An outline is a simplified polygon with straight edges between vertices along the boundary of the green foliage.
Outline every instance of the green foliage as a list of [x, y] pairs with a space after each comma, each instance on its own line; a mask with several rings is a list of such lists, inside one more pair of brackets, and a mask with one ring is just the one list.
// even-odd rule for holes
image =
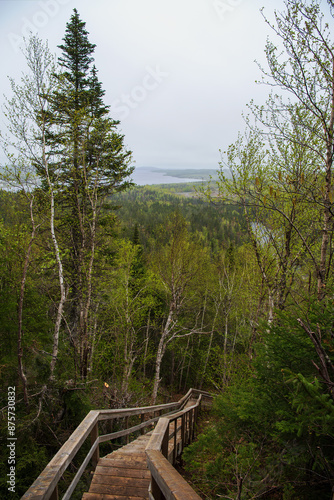
[[[256, 346], [254, 368], [235, 378], [233, 383], [224, 394], [218, 397], [215, 404], [217, 419], [216, 425], [185, 453], [185, 459], [191, 472], [201, 460], [204, 465], [204, 482], [215, 485], [209, 494], [236, 495], [238, 491], [238, 478], [243, 478], [243, 495], [264, 495], [271, 490], [280, 492], [280, 498], [326, 498], [332, 478], [333, 462], [332, 449], [334, 445], [334, 401], [329, 389], [319, 375], [312, 361], [316, 359], [316, 352], [313, 344], [301, 326], [291, 314], [280, 312], [276, 323], [269, 328], [264, 324], [262, 331], [262, 342]], [[330, 300], [326, 306], [315, 304], [309, 309], [308, 320], [309, 327], [320, 329], [328, 357], [334, 362], [332, 342], [328, 343], [328, 332], [332, 330], [334, 308]], [[328, 483], [324, 489], [323, 482]]]
[[91, 406], [88, 395], [88, 388], [79, 388], [67, 389], [62, 389], [62, 399], [65, 410], [65, 418], [63, 424], [67, 425], [71, 427], [79, 425], [80, 423], [91, 409]]
[[146, 250], [152, 246], [152, 240], [156, 239], [159, 226], [163, 225], [165, 218], [177, 209], [180, 213], [189, 223], [189, 229], [203, 245], [210, 247], [215, 253], [223, 245], [229, 245], [231, 241], [236, 245], [240, 245], [243, 240], [241, 212], [231, 207], [220, 207], [219, 210], [200, 197], [189, 197], [173, 194], [166, 187], [154, 186], [138, 186], [126, 192], [113, 197], [113, 202], [122, 205], [118, 212], [122, 225], [123, 234], [128, 238], [132, 238], [136, 224], [140, 233], [141, 243]]
[[45, 138], [48, 155], [47, 167], [44, 161], [40, 161], [38, 173], [45, 191], [53, 194], [56, 205], [56, 223], [61, 254], [63, 274], [68, 290], [64, 308], [77, 359], [76, 367], [81, 377], [86, 378], [90, 369], [90, 360], [94, 335], [91, 331], [91, 325], [94, 320], [94, 307], [97, 308], [98, 298], [95, 302], [97, 287], [95, 277], [95, 256], [96, 248], [103, 243], [109, 230], [106, 226], [114, 221], [107, 212], [106, 198], [116, 192], [121, 192], [132, 184], [127, 179], [134, 169], [130, 166], [131, 152], [126, 150], [124, 144], [124, 136], [117, 131], [118, 123], [108, 116], [109, 108], [103, 103], [104, 92], [97, 76], [97, 71], [93, 63], [93, 54], [95, 46], [89, 42], [85, 24], [81, 19], [76, 8], [67, 26], [63, 44], [59, 46], [63, 52], [58, 61], [60, 71], [54, 76], [57, 83], [46, 97], [50, 109], [40, 111], [47, 130]]
[[[20, 433], [16, 442], [16, 452], [17, 460], [15, 466], [15, 479], [16, 485], [14, 493], [8, 491], [7, 476], [9, 469], [8, 462], [8, 453], [7, 442], [3, 440], [0, 457], [0, 492], [1, 498], [17, 500], [21, 498], [31, 484], [32, 478], [36, 477], [36, 472], [42, 470], [49, 460], [46, 447], [37, 441], [33, 435], [25, 431], [24, 434]], [[5, 429], [3, 435], [7, 435]]]

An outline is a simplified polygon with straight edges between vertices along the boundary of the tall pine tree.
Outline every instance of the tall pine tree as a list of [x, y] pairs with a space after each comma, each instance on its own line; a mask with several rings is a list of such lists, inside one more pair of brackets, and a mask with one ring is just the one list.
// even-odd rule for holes
[[54, 181], [58, 188], [58, 204], [63, 229], [69, 249], [66, 272], [69, 285], [68, 310], [68, 323], [81, 377], [85, 378], [89, 369], [91, 345], [90, 314], [93, 298], [93, 278], [95, 254], [101, 219], [105, 206], [106, 197], [129, 186], [128, 177], [134, 169], [130, 166], [131, 152], [124, 148], [124, 138], [117, 130], [118, 122], [111, 119], [108, 114], [109, 110], [103, 101], [104, 91], [98, 79], [92, 56], [95, 46], [89, 42], [84, 22], [80, 20], [79, 13], [75, 10], [67, 26], [63, 44], [58, 47], [63, 51], [58, 61], [62, 71], [56, 76], [58, 85], [51, 97], [51, 112], [48, 117], [52, 130], [48, 138], [49, 144], [54, 150], [55, 161], [52, 167]]

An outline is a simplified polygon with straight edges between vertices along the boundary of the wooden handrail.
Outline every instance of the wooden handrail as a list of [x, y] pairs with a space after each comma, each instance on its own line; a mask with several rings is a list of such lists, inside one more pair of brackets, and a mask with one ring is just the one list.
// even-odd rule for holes
[[[183, 478], [173, 467], [177, 458], [182, 452], [185, 446], [191, 442], [194, 438], [195, 424], [198, 417], [198, 413], [203, 397], [212, 399], [212, 395], [206, 392], [196, 390], [192, 392], [199, 395], [197, 402], [192, 406], [171, 415], [166, 415], [160, 419], [155, 429], [145, 450], [146, 454], [148, 467], [151, 473], [151, 482], [149, 494], [150, 500], [200, 500], [199, 496]], [[171, 453], [169, 453], [169, 448], [168, 444], [171, 439], [174, 440]], [[181, 434], [178, 447], [177, 445], [177, 435], [180, 430]], [[170, 432], [171, 423], [174, 423], [174, 427], [173, 432]], [[179, 428], [178, 424], [178, 420], [182, 420]]]
[[[22, 500], [58, 500], [58, 483], [67, 468], [87, 438], [91, 437], [91, 447], [67, 490], [61, 500], [66, 500], [70, 498], [83, 473], [91, 459], [94, 468], [99, 460], [99, 444], [114, 439], [125, 436], [137, 431], [142, 431], [147, 427], [160, 419], [160, 415], [154, 416], [156, 412], [168, 412], [173, 418], [173, 414], [177, 415], [176, 411], [182, 410], [192, 395], [200, 394], [202, 391], [190, 389], [185, 396], [177, 402], [152, 406], [137, 408], [110, 410], [92, 410], [88, 414], [60, 449], [26, 493], [23, 495]], [[141, 423], [135, 426], [116, 432], [99, 436], [98, 431], [98, 426], [99, 422], [119, 418], [129, 417], [132, 416], [140, 416]], [[154, 417], [144, 422], [144, 416], [149, 413]], [[206, 396], [210, 396], [208, 392]]]

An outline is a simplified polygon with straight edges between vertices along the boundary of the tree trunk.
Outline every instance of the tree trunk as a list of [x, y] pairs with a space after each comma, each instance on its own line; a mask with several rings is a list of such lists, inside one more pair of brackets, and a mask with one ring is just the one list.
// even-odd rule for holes
[[331, 213], [332, 180], [333, 145], [334, 123], [334, 59], [331, 61], [332, 65], [331, 112], [330, 119], [327, 129], [325, 132], [327, 141], [326, 164], [325, 189], [324, 198], [324, 205], [323, 224], [320, 262], [318, 276], [318, 300], [321, 301], [325, 297], [326, 293], [327, 262], [329, 241], [329, 237], [330, 223], [332, 218]]
[[201, 391], [203, 384], [204, 380], [204, 376], [205, 376], [208, 363], [211, 351], [212, 344], [213, 340], [214, 331], [219, 310], [220, 306], [220, 300], [217, 306], [217, 303], [216, 305], [216, 309], [215, 316], [213, 321], [212, 328], [210, 336], [209, 344], [207, 352], [203, 370], [202, 372], [200, 384], [199, 388]]
[[194, 343], [192, 339], [192, 342], [190, 354], [187, 367], [187, 371], [184, 383], [184, 390], [186, 390], [188, 378], [189, 378], [190, 367], [192, 362], [194, 346]]
[[173, 313], [173, 309], [174, 308], [170, 307], [169, 314], [162, 334], [159, 343], [156, 357], [155, 368], [155, 372], [154, 383], [151, 400], [151, 404], [154, 405], [156, 402], [159, 385], [161, 380], [160, 377], [160, 373], [162, 360], [165, 352], [166, 346], [166, 342], [171, 329]]
[[62, 316], [64, 304], [66, 299], [66, 293], [64, 279], [63, 268], [58, 244], [55, 233], [54, 222], [54, 195], [50, 180], [48, 175], [49, 186], [51, 198], [51, 207], [50, 226], [51, 234], [58, 266], [58, 270], [60, 293], [60, 300], [58, 306], [53, 339], [52, 359], [50, 365], [50, 381], [54, 381], [54, 371], [58, 355], [59, 343], [59, 339]]
[[185, 363], [186, 358], [186, 354], [188, 353], [190, 338], [191, 337], [188, 337], [186, 350], [185, 351], [183, 356], [182, 361], [180, 372], [179, 386], [178, 389], [180, 390], [182, 386], [182, 380]]
[[36, 232], [36, 228], [33, 213], [33, 203], [34, 199], [33, 196], [30, 200], [30, 215], [32, 226], [32, 231], [25, 258], [22, 276], [21, 281], [20, 292], [18, 304], [18, 371], [19, 375], [22, 382], [23, 390], [23, 394], [25, 405], [28, 406], [27, 380], [26, 376], [24, 372], [23, 363], [23, 348], [22, 344], [23, 336], [23, 330], [22, 326], [23, 320], [23, 306], [24, 300], [25, 286], [33, 241], [34, 241]]
[[143, 364], [143, 377], [145, 381], [146, 375], [146, 363], [148, 347], [149, 339], [150, 318], [150, 316], [151, 310], [149, 310], [148, 320], [146, 329], [145, 346]]
[[55, 223], [55, 207], [54, 192], [49, 172], [48, 163], [46, 156], [45, 131], [43, 123], [43, 164], [48, 184], [50, 196], [50, 230], [58, 268], [58, 273], [60, 292], [60, 300], [58, 305], [53, 338], [52, 358], [50, 365], [50, 373], [49, 380], [54, 381], [54, 372], [58, 355], [60, 330], [63, 311], [64, 304], [66, 299], [66, 294], [64, 278], [63, 267], [58, 242], [56, 237], [54, 221]]

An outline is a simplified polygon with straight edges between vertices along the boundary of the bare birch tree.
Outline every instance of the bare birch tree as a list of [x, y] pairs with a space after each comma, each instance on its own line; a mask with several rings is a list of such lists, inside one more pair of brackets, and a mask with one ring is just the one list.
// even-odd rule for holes
[[[49, 106], [47, 97], [54, 87], [55, 82], [53, 76], [55, 69], [54, 57], [50, 54], [47, 44], [43, 44], [36, 36], [31, 36], [27, 42], [24, 52], [29, 72], [23, 75], [20, 86], [11, 78], [11, 86], [13, 95], [11, 99], [6, 99], [5, 112], [7, 118], [8, 136], [1, 136], [2, 147], [6, 154], [8, 161], [5, 180], [30, 196], [30, 214], [33, 228], [31, 240], [28, 248], [21, 286], [19, 314], [19, 369], [23, 374], [22, 361], [22, 321], [24, 288], [32, 242], [35, 237], [37, 227], [34, 220], [33, 204], [34, 196], [33, 191], [40, 188], [43, 179], [46, 180], [46, 189], [49, 202], [49, 225], [58, 271], [60, 298], [58, 303], [53, 336], [53, 344], [51, 356], [49, 382], [53, 381], [55, 368], [58, 356], [61, 323], [66, 294], [61, 252], [58, 243], [55, 230], [55, 192], [54, 184], [49, 171], [49, 162], [52, 152], [46, 147], [46, 136], [48, 132], [46, 116]], [[48, 386], [44, 386], [42, 390], [43, 397]], [[42, 396], [40, 400], [41, 409]]]
[[181, 316], [189, 299], [190, 292], [196, 285], [197, 280], [200, 280], [204, 270], [203, 265], [204, 260], [201, 247], [191, 240], [187, 231], [186, 222], [178, 213], [174, 213], [166, 222], [164, 229], [166, 243], [155, 252], [152, 261], [153, 267], [166, 294], [166, 311], [160, 334], [156, 353], [154, 382], [152, 394], [152, 404], [155, 404], [161, 379], [160, 377], [162, 361], [168, 345], [175, 339], [188, 336], [202, 332], [200, 313], [200, 308], [192, 313], [192, 319], [189, 324], [182, 324]]

